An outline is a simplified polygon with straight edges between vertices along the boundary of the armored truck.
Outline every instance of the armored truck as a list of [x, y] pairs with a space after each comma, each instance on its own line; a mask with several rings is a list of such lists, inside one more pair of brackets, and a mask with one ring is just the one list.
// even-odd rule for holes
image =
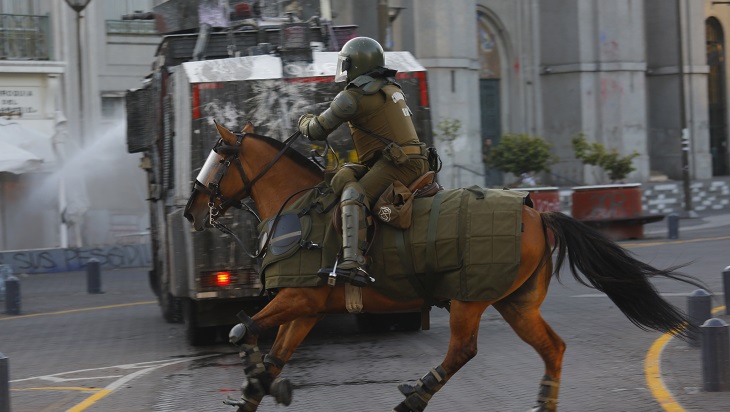
[[[184, 322], [190, 344], [203, 344], [221, 334], [227, 326], [237, 323], [236, 313], [243, 309], [251, 316], [268, 302], [258, 271], [258, 262], [247, 255], [256, 249], [257, 219], [251, 214], [231, 210], [222, 220], [241, 239], [241, 243], [214, 229], [194, 233], [182, 214], [190, 195], [195, 177], [217, 139], [214, 121], [236, 131], [250, 121], [257, 133], [284, 140], [295, 131], [298, 117], [305, 113], [321, 113], [343, 86], [333, 83], [338, 53], [331, 46], [350, 26], [338, 31], [294, 23], [266, 29], [269, 43], [261, 43], [261, 29], [209, 34], [206, 60], [191, 61], [197, 39], [195, 34], [174, 34], [163, 37], [151, 72], [138, 89], [128, 91], [126, 96], [127, 118], [127, 151], [144, 153], [140, 164], [147, 174], [152, 256], [154, 264], [149, 276], [150, 286], [157, 296], [163, 317], [170, 322]], [[398, 70], [397, 80], [406, 91], [420, 138], [427, 143], [431, 143], [431, 132], [426, 71], [409, 52], [386, 52], [386, 65]], [[322, 156], [323, 149], [300, 138], [294, 148], [330, 167], [336, 162], [357, 160], [346, 125], [337, 130], [328, 140], [338, 156]], [[417, 329], [421, 324], [421, 312], [404, 314], [359, 315], [358, 324], [363, 327]], [[308, 41], [305, 47], [287, 47], [285, 37], [293, 35], [301, 36], [303, 32], [319, 35], [318, 41]], [[236, 41], [237, 49], [247, 51], [245, 56], [230, 56], [230, 40]], [[333, 37], [323, 40], [322, 33]]]

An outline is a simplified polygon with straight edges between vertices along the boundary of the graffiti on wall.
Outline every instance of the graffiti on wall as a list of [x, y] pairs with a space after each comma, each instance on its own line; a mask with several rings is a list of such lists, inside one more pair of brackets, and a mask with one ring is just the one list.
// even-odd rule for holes
[[152, 263], [150, 244], [132, 244], [130, 245], [120, 245], [58, 249], [40, 249], [16, 251], [0, 252], [0, 264], [10, 265], [15, 273], [42, 273], [76, 271], [85, 270], [86, 266], [91, 259], [97, 260], [103, 269], [150, 267]]

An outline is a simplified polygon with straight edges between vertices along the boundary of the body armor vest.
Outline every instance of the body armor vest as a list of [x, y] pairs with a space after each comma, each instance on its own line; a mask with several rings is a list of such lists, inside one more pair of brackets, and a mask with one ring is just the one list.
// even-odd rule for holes
[[373, 94], [366, 94], [359, 88], [350, 88], [353, 92], [362, 93], [358, 106], [356, 115], [350, 120], [349, 124], [355, 147], [361, 162], [366, 162], [372, 159], [375, 153], [383, 149], [386, 145], [382, 140], [372, 135], [367, 131], [400, 145], [417, 144], [419, 140], [412, 119], [412, 113], [406, 103], [404, 94], [399, 86], [393, 83], [387, 83]]

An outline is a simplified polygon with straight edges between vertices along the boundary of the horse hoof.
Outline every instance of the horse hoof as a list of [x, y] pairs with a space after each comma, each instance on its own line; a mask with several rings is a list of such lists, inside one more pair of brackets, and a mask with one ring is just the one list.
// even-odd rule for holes
[[292, 400], [293, 386], [289, 380], [284, 378], [276, 378], [271, 384], [270, 393], [277, 403], [281, 403], [285, 406], [289, 406]]

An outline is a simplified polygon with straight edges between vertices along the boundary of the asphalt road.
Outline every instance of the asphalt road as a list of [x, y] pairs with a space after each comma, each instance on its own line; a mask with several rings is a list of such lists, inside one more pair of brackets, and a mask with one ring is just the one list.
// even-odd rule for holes
[[[236, 396], [244, 376], [235, 349], [225, 343], [196, 349], [185, 344], [183, 325], [164, 323], [148, 287], [145, 270], [104, 272], [102, 282], [103, 294], [87, 295], [84, 273], [73, 273], [21, 276], [22, 316], [0, 315], [0, 351], [9, 358], [12, 411], [192, 411], [235, 410], [222, 404], [226, 396]], [[259, 411], [388, 411], [402, 399], [396, 385], [417, 379], [442, 361], [448, 342], [448, 313], [436, 308], [432, 313], [432, 329], [426, 332], [360, 334], [351, 315], [331, 316], [315, 328], [283, 373], [295, 386], [293, 403], [287, 408], [266, 397]], [[603, 294], [579, 285], [565, 272], [561, 284], [555, 281], [541, 310], [549, 323], [567, 343], [560, 397], [560, 411], [663, 411], [645, 377], [645, 357], [660, 335], [642, 331], [632, 325]], [[533, 403], [543, 371], [541, 361], [529, 346], [521, 342], [495, 311], [489, 308], [483, 317], [479, 338], [479, 355], [457, 374], [431, 401], [428, 411], [526, 411]], [[705, 281], [713, 292], [722, 293], [721, 270], [730, 264], [730, 234], [723, 224], [730, 219], [721, 218], [693, 222], [677, 240], [667, 240], [660, 224], [648, 229], [647, 239], [622, 243], [644, 261], [660, 267], [692, 262], [684, 271]], [[698, 351], [672, 338], [666, 346], [661, 359], [663, 383], [682, 411], [725, 411], [730, 403], [730, 393], [703, 393]], [[671, 302], [683, 308], [693, 288], [676, 282], [656, 281], [657, 288]], [[712, 306], [725, 304], [720, 294]], [[272, 342], [266, 339], [262, 344], [263, 350]]]

